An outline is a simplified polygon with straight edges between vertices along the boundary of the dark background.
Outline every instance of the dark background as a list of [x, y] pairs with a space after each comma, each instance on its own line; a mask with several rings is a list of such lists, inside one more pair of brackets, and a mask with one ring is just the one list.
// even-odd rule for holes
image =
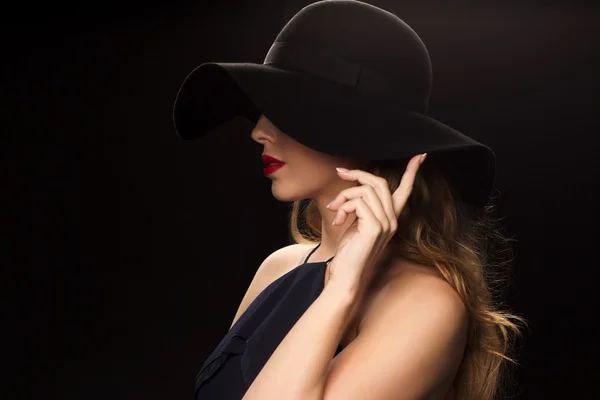
[[[235, 120], [201, 143], [182, 142], [172, 129], [171, 110], [178, 87], [189, 71], [205, 61], [261, 62], [278, 32], [294, 13], [310, 1], [247, 1], [143, 3], [122, 1], [112, 6], [93, 1], [83, 5], [15, 3], [3, 11], [3, 112], [9, 123], [4, 136], [3, 246], [5, 362], [11, 373], [6, 390], [18, 390], [11, 398], [128, 399], [191, 398], [196, 372], [227, 330], [256, 268], [269, 253], [289, 243], [287, 216], [290, 206], [271, 197], [270, 180], [261, 176], [261, 147], [250, 139], [250, 127]], [[597, 313], [596, 213], [597, 125], [599, 6], [581, 2], [500, 2], [369, 1], [397, 14], [416, 30], [429, 48], [435, 78], [429, 114], [493, 148], [498, 158], [497, 212], [508, 235], [516, 239], [513, 283], [506, 296], [511, 308], [531, 323], [518, 355], [521, 366], [516, 372], [518, 398], [528, 399], [589, 397], [595, 392], [599, 354], [594, 326]]]

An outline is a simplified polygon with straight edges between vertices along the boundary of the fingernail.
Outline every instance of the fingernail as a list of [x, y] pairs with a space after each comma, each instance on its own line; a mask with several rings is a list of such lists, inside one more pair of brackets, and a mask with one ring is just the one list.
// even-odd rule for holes
[[345, 173], [349, 171], [348, 169], [339, 167], [336, 167], [336, 170], [339, 172]]
[[331, 204], [333, 201], [329, 203], [326, 207], [327, 208], [329, 208]]
[[425, 153], [421, 156], [420, 161], [420, 163], [421, 165], [424, 161], [427, 155], [427, 153]]

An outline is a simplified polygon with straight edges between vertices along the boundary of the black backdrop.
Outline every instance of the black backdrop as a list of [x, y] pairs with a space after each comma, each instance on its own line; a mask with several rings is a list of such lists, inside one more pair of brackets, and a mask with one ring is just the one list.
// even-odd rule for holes
[[[127, 399], [191, 398], [196, 371], [226, 331], [256, 268], [268, 253], [289, 243], [287, 228], [288, 204], [277, 202], [270, 193], [270, 181], [261, 175], [261, 147], [250, 139], [248, 126], [235, 119], [201, 144], [180, 142], [171, 125], [171, 107], [180, 82], [193, 67], [208, 60], [261, 62], [276, 34], [305, 1], [247, 1], [143, 3], [122, 1], [119, 5], [13, 4], [3, 12], [4, 113], [10, 123], [4, 134], [3, 248], [5, 341], [5, 363], [14, 375], [6, 389], [17, 389], [20, 398]], [[598, 349], [593, 327], [597, 313], [595, 240], [597, 137], [596, 117], [599, 61], [597, 43], [600, 7], [585, 3], [465, 2], [371, 1], [397, 14], [417, 31], [429, 48], [435, 75], [429, 114], [491, 146], [498, 156], [498, 212], [507, 233], [517, 239], [513, 283], [506, 297], [511, 308], [528, 319], [531, 327], [519, 353], [517, 398], [529, 399], [586, 397], [596, 382]]]

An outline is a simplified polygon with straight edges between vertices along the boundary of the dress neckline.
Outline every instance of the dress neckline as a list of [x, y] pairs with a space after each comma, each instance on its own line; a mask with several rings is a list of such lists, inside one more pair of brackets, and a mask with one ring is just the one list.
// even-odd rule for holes
[[318, 264], [327, 264], [335, 257], [333, 256], [328, 259], [329, 260], [313, 262], [308, 262], [308, 261], [310, 257], [321, 245], [321, 243], [320, 243], [314, 248], [313, 248], [304, 261], [305, 262], [301, 265]]

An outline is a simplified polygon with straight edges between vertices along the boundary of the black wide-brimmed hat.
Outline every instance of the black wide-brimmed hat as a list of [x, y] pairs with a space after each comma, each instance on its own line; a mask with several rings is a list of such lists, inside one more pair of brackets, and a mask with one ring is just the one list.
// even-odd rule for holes
[[278, 34], [262, 64], [246, 62], [207, 62], [194, 69], [184, 81], [176, 97], [173, 116], [176, 132], [183, 139], [198, 138], [238, 115], [246, 118], [255, 124], [262, 113], [279, 129], [300, 143], [315, 150], [335, 156], [374, 160], [402, 159], [426, 152], [429, 160], [436, 158], [447, 166], [463, 201], [479, 206], [487, 204], [495, 179], [495, 154], [491, 149], [475, 140], [426, 115], [432, 82], [431, 62], [425, 45], [416, 33], [396, 15], [375, 6], [355, 0], [327, 0], [310, 4], [296, 13]]

